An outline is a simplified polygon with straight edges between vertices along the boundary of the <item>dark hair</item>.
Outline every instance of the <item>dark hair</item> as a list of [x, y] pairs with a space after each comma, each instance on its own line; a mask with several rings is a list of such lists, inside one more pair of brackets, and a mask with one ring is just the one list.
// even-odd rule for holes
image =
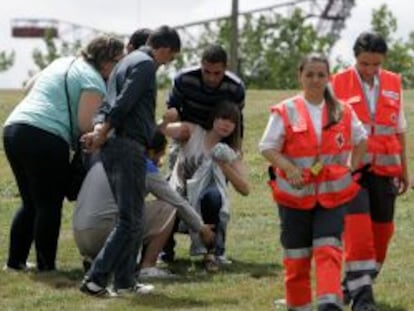
[[353, 49], [355, 57], [364, 52], [367, 52], [383, 54], [385, 55], [387, 53], [388, 49], [387, 45], [383, 37], [376, 33], [370, 32], [364, 32], [359, 35], [354, 44]]
[[88, 63], [89, 63], [99, 71], [102, 67], [103, 63], [115, 60], [119, 56], [123, 54], [124, 45], [121, 40], [112, 36], [107, 35], [103, 35], [97, 37], [93, 39], [87, 44], [85, 48], [81, 50], [81, 54]]
[[161, 152], [165, 150], [167, 145], [167, 141], [166, 137], [161, 131], [157, 129], [152, 136], [152, 137], [147, 147], [148, 152], [151, 152], [155, 154]]
[[135, 50], [146, 44], [147, 41], [152, 31], [150, 29], [146, 28], [142, 28], [137, 30], [131, 35], [129, 39], [128, 44], [129, 45]]
[[155, 49], [162, 48], [169, 48], [175, 52], [179, 52], [181, 48], [181, 41], [178, 32], [174, 29], [168, 26], [164, 25], [154, 30], [150, 35], [147, 42], [148, 45]]
[[223, 63], [226, 67], [227, 63], [227, 54], [223, 47], [221, 45], [217, 44], [212, 44], [207, 47], [203, 52], [201, 60], [210, 63]]
[[236, 150], [240, 150], [241, 146], [241, 115], [240, 108], [235, 103], [228, 101], [222, 101], [217, 104], [215, 108], [210, 114], [210, 120], [209, 125], [210, 123], [212, 127], [215, 120], [219, 118], [229, 120], [235, 124], [235, 128], [232, 134], [227, 137], [223, 138], [222, 142], [226, 143], [232, 148]]
[[[342, 105], [335, 96], [329, 83], [325, 87], [323, 96], [327, 106], [328, 112], [328, 124], [324, 125], [323, 129], [327, 129], [332, 126], [338, 123], [342, 118], [343, 107]], [[299, 73], [303, 72], [305, 65], [311, 62], [320, 62], [325, 64], [327, 69], [328, 75], [330, 74], [330, 67], [328, 59], [324, 55], [316, 53], [312, 53], [301, 59], [303, 60], [299, 63], [298, 69]]]

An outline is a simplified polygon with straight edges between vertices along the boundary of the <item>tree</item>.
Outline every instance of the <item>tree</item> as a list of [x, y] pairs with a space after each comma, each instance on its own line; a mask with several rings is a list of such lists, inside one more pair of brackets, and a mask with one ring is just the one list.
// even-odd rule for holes
[[371, 24], [372, 29], [379, 34], [386, 40], [388, 47], [387, 57], [384, 63], [384, 67], [392, 71], [400, 73], [402, 77], [403, 85], [406, 88], [412, 88], [414, 85], [414, 73], [412, 69], [414, 68], [414, 32], [410, 32], [409, 40], [405, 41], [400, 38], [395, 38], [395, 34], [398, 28], [397, 20], [385, 4], [376, 9], [373, 10]]
[[[333, 41], [327, 37], [319, 36], [315, 28], [306, 18], [301, 9], [295, 9], [290, 15], [285, 17], [275, 12], [258, 15], [245, 15], [239, 33], [239, 72], [248, 87], [263, 89], [276, 89], [297, 88], [297, 66], [301, 58], [306, 54], [313, 51], [327, 52]], [[183, 64], [195, 64], [199, 62], [201, 52], [207, 44], [214, 42], [221, 43], [228, 51], [230, 47], [231, 29], [230, 20], [223, 20], [218, 22], [206, 24], [204, 30], [192, 44], [190, 48], [182, 51], [179, 61], [174, 65], [177, 69]]]
[[60, 46], [57, 45], [54, 38], [52, 30], [46, 32], [44, 39], [44, 42], [46, 46], [46, 53], [42, 52], [41, 50], [37, 48], [33, 50], [32, 55], [34, 61], [37, 66], [40, 70], [44, 68], [57, 58], [64, 56], [76, 55], [80, 48], [81, 44], [79, 40], [74, 43], [70, 43], [63, 41]]
[[267, 16], [263, 15], [256, 21], [253, 19], [247, 19], [243, 27], [240, 40], [242, 48], [240, 52], [242, 66], [242, 75], [248, 85], [252, 87], [272, 89], [272, 88], [283, 89], [290, 89], [298, 87], [297, 78], [297, 67], [300, 60], [303, 56], [311, 52], [319, 52], [326, 53], [332, 42], [328, 37], [319, 36], [313, 25], [307, 22], [302, 10], [296, 8], [290, 16], [284, 17], [282, 15], [276, 14]]
[[14, 63], [15, 55], [14, 51], [7, 53], [5, 52], [7, 51], [0, 51], [0, 72], [8, 70]]

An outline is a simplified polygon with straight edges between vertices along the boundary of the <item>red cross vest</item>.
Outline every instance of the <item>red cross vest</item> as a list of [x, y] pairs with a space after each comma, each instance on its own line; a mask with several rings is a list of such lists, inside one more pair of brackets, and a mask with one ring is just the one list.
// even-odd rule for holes
[[379, 75], [379, 89], [375, 114], [371, 115], [367, 101], [358, 74], [354, 68], [350, 68], [343, 72], [336, 74], [332, 79], [333, 88], [337, 97], [344, 102], [350, 104], [363, 124], [368, 133], [368, 143], [367, 152], [364, 157], [362, 165], [369, 163], [371, 164], [371, 171], [378, 175], [387, 176], [399, 176], [402, 171], [401, 159], [400, 154], [401, 150], [401, 146], [397, 136], [398, 121], [401, 107], [401, 83], [400, 78], [397, 74], [384, 70], [380, 70]]
[[[278, 203], [292, 208], [303, 209], [313, 209], [317, 203], [326, 208], [333, 208], [349, 201], [357, 194], [359, 187], [354, 181], [346, 164], [352, 151], [351, 130], [351, 110], [348, 105], [344, 105], [343, 116], [339, 123], [322, 130], [321, 140], [318, 144], [316, 133], [305, 103], [302, 97], [297, 96], [289, 99], [272, 107], [271, 111], [280, 115], [284, 123], [285, 135], [285, 140], [281, 153], [294, 164], [302, 169], [306, 182], [304, 186], [299, 189], [292, 187], [286, 178], [286, 173], [279, 168], [275, 168], [276, 180], [268, 182], [272, 189], [274, 200]], [[322, 124], [327, 124], [328, 117], [326, 106], [323, 111]], [[320, 170], [316, 175], [311, 169], [317, 163], [323, 164]]]

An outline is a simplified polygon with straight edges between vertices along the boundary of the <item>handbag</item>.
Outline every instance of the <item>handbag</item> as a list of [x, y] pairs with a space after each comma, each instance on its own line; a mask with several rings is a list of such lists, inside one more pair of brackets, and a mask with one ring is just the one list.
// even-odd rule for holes
[[65, 192], [65, 196], [68, 201], [74, 201], [76, 200], [84, 179], [85, 179], [87, 172], [84, 155], [78, 138], [74, 139], [74, 135], [72, 117], [72, 112], [70, 104], [70, 98], [68, 89], [67, 78], [69, 70], [76, 59], [74, 59], [70, 64], [68, 68], [65, 73], [64, 79], [66, 99], [69, 116], [69, 121], [72, 144], [75, 151], [71, 154], [69, 165], [68, 178], [66, 182]]

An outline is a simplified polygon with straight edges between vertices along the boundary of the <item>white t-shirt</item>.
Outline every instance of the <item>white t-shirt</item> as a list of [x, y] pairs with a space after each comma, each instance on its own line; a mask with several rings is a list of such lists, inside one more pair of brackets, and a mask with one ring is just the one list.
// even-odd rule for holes
[[[285, 132], [284, 123], [280, 115], [274, 112], [269, 118], [266, 128], [259, 144], [259, 149], [261, 152], [265, 150], [274, 149], [281, 152], [285, 139]], [[318, 104], [312, 104], [304, 99], [309, 114], [319, 143], [321, 142], [322, 129], [322, 114], [325, 102]], [[358, 144], [362, 140], [367, 138], [367, 133], [361, 122], [356, 115], [354, 111], [352, 111], [351, 129], [352, 141], [354, 145]]]

